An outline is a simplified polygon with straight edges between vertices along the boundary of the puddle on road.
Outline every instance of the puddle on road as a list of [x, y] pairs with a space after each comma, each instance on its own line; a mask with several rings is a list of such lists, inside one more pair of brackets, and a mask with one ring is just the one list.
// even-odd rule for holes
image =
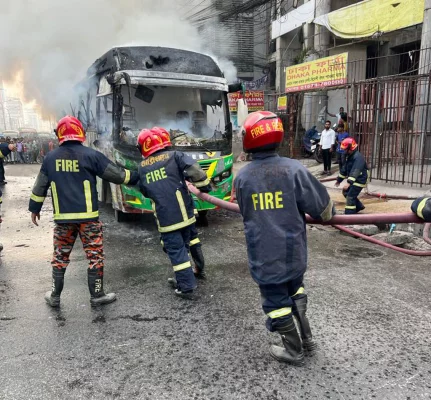
[[336, 254], [345, 258], [350, 258], [354, 259], [361, 258], [365, 259], [380, 258], [386, 255], [381, 251], [376, 249], [366, 248], [358, 246], [345, 246], [341, 249], [337, 249]]

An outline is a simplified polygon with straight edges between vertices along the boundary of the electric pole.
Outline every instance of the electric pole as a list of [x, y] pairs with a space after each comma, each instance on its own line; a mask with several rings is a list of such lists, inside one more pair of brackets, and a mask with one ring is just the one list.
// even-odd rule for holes
[[430, 151], [430, 147], [426, 142], [427, 132], [431, 130], [431, 95], [429, 86], [430, 82], [431, 66], [431, 0], [425, 0], [423, 25], [422, 26], [422, 31], [419, 66], [418, 74], [424, 76], [424, 77], [419, 78], [416, 100], [416, 107], [414, 129], [416, 133], [420, 133], [421, 140], [420, 145], [420, 154], [428, 158], [431, 154], [423, 154]]

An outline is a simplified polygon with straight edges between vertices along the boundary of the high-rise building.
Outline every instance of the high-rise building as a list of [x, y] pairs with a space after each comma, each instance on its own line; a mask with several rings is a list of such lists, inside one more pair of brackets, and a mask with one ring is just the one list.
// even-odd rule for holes
[[265, 2], [240, 0], [206, 0], [197, 2], [196, 6], [186, 12], [185, 17], [196, 26], [197, 26], [209, 52], [220, 58], [225, 58], [233, 62], [237, 70], [238, 78], [248, 81], [260, 78], [264, 75], [267, 65], [266, 57], [269, 40], [270, 9]]
[[15, 130], [19, 129], [19, 128], [24, 126], [24, 114], [22, 102], [19, 98], [11, 97], [7, 97], [5, 104], [6, 117], [9, 121], [10, 129]]

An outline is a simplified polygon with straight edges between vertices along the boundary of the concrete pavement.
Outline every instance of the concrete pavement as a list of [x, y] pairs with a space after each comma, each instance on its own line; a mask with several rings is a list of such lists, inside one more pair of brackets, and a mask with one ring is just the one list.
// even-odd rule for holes
[[238, 215], [220, 211], [209, 213], [209, 228], [199, 228], [210, 279], [200, 284], [195, 301], [186, 301], [175, 297], [165, 280], [172, 274], [169, 263], [161, 248], [152, 217], [118, 225], [109, 206], [102, 209], [102, 219], [105, 223], [106, 285], [118, 294], [118, 301], [101, 309], [90, 309], [86, 282], [86, 261], [80, 243], [76, 244], [66, 280], [61, 310], [53, 310], [44, 303], [43, 296], [50, 286], [50, 257], [52, 250], [52, 219], [50, 201], [46, 203], [39, 228], [32, 226], [27, 209], [28, 197], [39, 166], [7, 166], [6, 174], [10, 183], [5, 187], [1, 239], [5, 247], [0, 260], [0, 400], [49, 399], [250, 399], [286, 400], [307, 399], [429, 399], [431, 395], [431, 364], [429, 353], [431, 346], [431, 311], [429, 259], [409, 257], [341, 235], [328, 227], [310, 227], [309, 232], [309, 268], [305, 280], [309, 298], [309, 316], [319, 348], [316, 356], [307, 359], [305, 367], [297, 368], [277, 363], [268, 354], [269, 344], [281, 342], [277, 335], [266, 332], [258, 288], [249, 276], [242, 221]]

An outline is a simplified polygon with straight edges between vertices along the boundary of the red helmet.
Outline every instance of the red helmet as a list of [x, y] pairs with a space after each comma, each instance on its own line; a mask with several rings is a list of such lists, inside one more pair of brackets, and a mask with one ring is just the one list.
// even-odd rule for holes
[[344, 139], [341, 144], [340, 147], [341, 150], [349, 151], [353, 151], [357, 149], [358, 146], [356, 142], [353, 138], [349, 137], [349, 138]]
[[245, 152], [251, 153], [260, 151], [271, 150], [277, 148], [283, 140], [284, 134], [283, 126], [281, 120], [274, 113], [267, 111], [258, 111], [250, 114], [246, 119], [242, 128], [243, 138], [243, 147]]
[[70, 116], [65, 116], [59, 121], [55, 132], [57, 136], [59, 141], [59, 145], [61, 145], [67, 141], [75, 141], [84, 142], [86, 138], [85, 131], [81, 122], [77, 118]]
[[164, 145], [162, 139], [156, 131], [152, 129], [143, 129], [139, 134], [137, 140], [137, 146], [144, 158], [147, 158], [155, 152], [164, 148]]
[[164, 146], [164, 148], [169, 147], [173, 146], [172, 145], [169, 132], [165, 129], [161, 127], [153, 127], [152, 130], [158, 134], [161, 138]]

